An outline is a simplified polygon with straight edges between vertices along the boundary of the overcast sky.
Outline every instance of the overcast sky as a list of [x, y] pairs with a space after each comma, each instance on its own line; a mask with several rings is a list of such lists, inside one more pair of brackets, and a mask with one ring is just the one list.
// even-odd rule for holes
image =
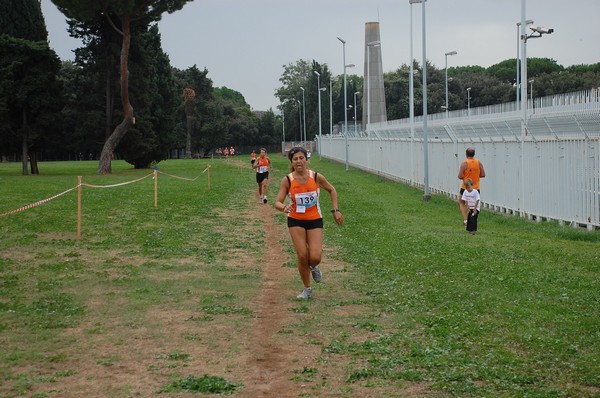
[[[328, 64], [334, 74], [343, 74], [342, 47], [336, 36], [346, 39], [346, 62], [363, 66], [365, 22], [380, 21], [384, 73], [396, 69], [410, 59], [410, 6], [408, 0], [195, 0], [176, 13], [164, 16], [159, 23], [163, 49], [169, 56], [173, 66], [184, 69], [195, 64], [201, 69], [206, 67], [215, 87], [226, 86], [242, 93], [254, 110], [266, 110], [279, 104], [274, 96], [284, 65], [303, 59]], [[457, 55], [448, 57], [448, 66], [480, 65], [486, 67], [516, 56], [516, 22], [521, 21], [521, 0], [430, 0], [426, 2], [427, 58], [439, 68], [444, 68], [445, 52], [458, 51]], [[598, 31], [600, 12], [600, 0], [527, 0], [527, 18], [539, 25], [555, 29], [554, 33], [528, 42], [528, 56], [554, 58], [561, 66], [600, 63], [600, 35]], [[42, 0], [42, 7], [48, 30], [50, 45], [63, 60], [73, 59], [72, 50], [80, 44], [68, 36], [64, 17], [49, 0]], [[416, 3], [413, 7], [414, 58], [422, 61], [422, 5]], [[349, 73], [362, 74], [362, 69], [351, 69]]]

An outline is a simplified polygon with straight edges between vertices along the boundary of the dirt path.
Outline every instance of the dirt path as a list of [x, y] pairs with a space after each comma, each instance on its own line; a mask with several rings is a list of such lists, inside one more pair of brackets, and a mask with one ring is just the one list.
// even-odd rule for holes
[[276, 333], [284, 326], [294, 321], [293, 315], [289, 310], [289, 298], [293, 293], [282, 286], [283, 281], [289, 278], [291, 269], [282, 267], [288, 259], [288, 255], [283, 251], [281, 243], [283, 228], [277, 225], [273, 217], [275, 211], [271, 205], [264, 205], [259, 208], [264, 227], [266, 244], [263, 266], [263, 274], [261, 290], [253, 306], [257, 314], [252, 333], [251, 353], [248, 362], [248, 367], [251, 371], [252, 379], [241, 392], [241, 396], [256, 397], [274, 397], [297, 396], [297, 385], [291, 381], [289, 371], [294, 366], [293, 361], [294, 356], [293, 347], [289, 345], [282, 345]]

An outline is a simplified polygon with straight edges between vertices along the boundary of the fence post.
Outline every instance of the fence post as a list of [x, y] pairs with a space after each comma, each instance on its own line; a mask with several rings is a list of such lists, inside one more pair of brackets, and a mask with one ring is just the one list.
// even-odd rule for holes
[[81, 239], [81, 228], [82, 206], [82, 176], [78, 176], [78, 199], [77, 204], [78, 202], [77, 219], [77, 240], [80, 241]]

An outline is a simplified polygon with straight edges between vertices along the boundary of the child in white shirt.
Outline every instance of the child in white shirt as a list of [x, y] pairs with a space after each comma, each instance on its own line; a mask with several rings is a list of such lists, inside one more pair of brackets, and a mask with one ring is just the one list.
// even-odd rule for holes
[[467, 221], [466, 230], [473, 235], [477, 233], [477, 220], [480, 209], [480, 195], [478, 191], [473, 188], [473, 183], [470, 178], [465, 181], [465, 186], [466, 188], [462, 196], [462, 200], [466, 202], [468, 206], [469, 210]]

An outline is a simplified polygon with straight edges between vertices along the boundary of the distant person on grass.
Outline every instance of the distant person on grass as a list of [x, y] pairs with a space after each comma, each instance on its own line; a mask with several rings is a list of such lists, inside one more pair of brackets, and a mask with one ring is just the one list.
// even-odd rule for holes
[[462, 195], [461, 199], [465, 202], [468, 209], [468, 217], [466, 226], [466, 230], [473, 235], [477, 233], [477, 222], [480, 209], [480, 195], [478, 191], [474, 189], [472, 180], [469, 178], [465, 180], [465, 189]]
[[257, 156], [254, 150], [253, 150], [251, 154], [250, 155], [250, 159], [251, 165], [255, 165], [254, 164], [256, 160]]
[[267, 190], [269, 175], [269, 169], [273, 170], [272, 169], [272, 165], [270, 159], [266, 155], [266, 149], [261, 147], [259, 156], [256, 160], [252, 165], [252, 169], [256, 169], [256, 180], [258, 184], [259, 203], [267, 203]]
[[[343, 225], [343, 217], [338, 208], [338, 196], [334, 187], [327, 181], [323, 175], [308, 169], [307, 161], [307, 151], [300, 147], [293, 147], [288, 154], [291, 164], [291, 172], [281, 180], [279, 192], [275, 204], [276, 209], [288, 214], [287, 224], [297, 254], [298, 268], [304, 287], [303, 291], [296, 297], [300, 299], [308, 299], [312, 296], [311, 279], [311, 273], [315, 282], [321, 282], [322, 274], [318, 266], [321, 261], [323, 236], [323, 220], [319, 202], [320, 188], [324, 188], [330, 195], [333, 208], [331, 212], [335, 221], [339, 225]], [[292, 203], [284, 204], [286, 196], [290, 197]]]
[[462, 185], [459, 192], [459, 206], [463, 219], [463, 224], [467, 225], [468, 208], [462, 197], [463, 193], [466, 188], [465, 180], [471, 179], [474, 189], [480, 193], [480, 178], [484, 178], [486, 176], [484, 166], [479, 160], [475, 158], [475, 148], [466, 148], [466, 160], [463, 161], [459, 169], [458, 178], [463, 181]]

